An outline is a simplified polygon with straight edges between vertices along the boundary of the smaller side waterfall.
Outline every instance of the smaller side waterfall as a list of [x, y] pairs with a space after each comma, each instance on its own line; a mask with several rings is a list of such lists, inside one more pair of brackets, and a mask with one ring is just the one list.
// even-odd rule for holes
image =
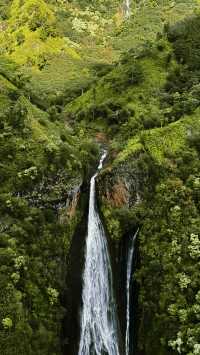
[[129, 355], [130, 349], [130, 293], [131, 279], [131, 275], [133, 260], [135, 244], [135, 241], [138, 233], [138, 229], [131, 241], [131, 243], [130, 247], [128, 251], [127, 265], [126, 284], [127, 298], [126, 317], [126, 340], [125, 338], [126, 344], [126, 355]]
[[124, 3], [123, 7], [124, 5], [124, 10], [125, 18], [128, 19], [130, 17], [131, 13], [130, 4], [130, 0], [125, 0]]

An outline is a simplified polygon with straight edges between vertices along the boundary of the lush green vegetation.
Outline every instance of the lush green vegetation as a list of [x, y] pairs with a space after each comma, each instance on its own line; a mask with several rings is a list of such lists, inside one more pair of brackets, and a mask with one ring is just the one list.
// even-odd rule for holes
[[[62, 320], [66, 312], [62, 304], [67, 267], [66, 260], [74, 228], [79, 218], [79, 214], [75, 215], [70, 212], [73, 190], [80, 185], [83, 179], [87, 176], [89, 167], [96, 157], [97, 152], [94, 146], [81, 132], [76, 134], [62, 121], [51, 116], [34, 105], [28, 100], [24, 79], [18, 72], [18, 67], [6, 59], [0, 58], [0, 75], [1, 90], [0, 101], [1, 105], [0, 144], [0, 211], [1, 215], [0, 258], [1, 287], [0, 298], [0, 352], [5, 355], [16, 354], [46, 354], [50, 352], [54, 354], [61, 353], [61, 332]], [[69, 206], [67, 210], [66, 200]]]
[[[199, 258], [200, 254], [199, 227], [199, 150], [200, 116], [198, 96], [199, 72], [199, 64], [200, 52], [197, 48], [200, 19], [197, 15], [166, 29], [164, 34], [159, 37], [151, 49], [139, 55], [136, 62], [142, 66], [144, 79], [131, 88], [133, 94], [127, 98], [128, 89], [124, 91], [123, 84], [118, 88], [125, 107], [131, 103], [135, 109], [125, 123], [118, 120], [117, 130], [111, 148], [116, 160], [102, 174], [100, 181], [100, 193], [102, 201], [102, 211], [110, 234], [116, 241], [139, 226], [140, 230], [138, 239], [140, 259], [136, 276], [140, 289], [139, 296], [140, 316], [138, 342], [138, 347], [146, 354], [198, 354], [200, 350], [199, 341], [200, 336], [199, 317]], [[124, 74], [127, 60], [122, 60], [120, 71]], [[142, 116], [138, 121], [138, 106], [141, 107]], [[110, 94], [106, 93], [104, 97], [111, 97], [113, 88], [108, 88]], [[155, 118], [151, 117], [149, 109], [154, 110]], [[110, 75], [116, 76], [115, 69]], [[139, 106], [141, 99], [143, 106]], [[106, 82], [107, 76], [102, 82]], [[109, 134], [113, 135], [113, 129]]]
[[68, 258], [73, 233], [84, 211], [77, 203], [77, 192], [83, 181], [87, 181], [98, 156], [98, 148], [95, 142], [95, 135], [103, 132], [109, 141], [110, 153], [108, 165], [99, 177], [98, 183], [101, 207], [107, 229], [117, 247], [122, 237], [131, 233], [139, 226], [140, 230], [138, 237], [140, 259], [136, 276], [139, 287], [139, 316], [138, 347], [147, 355], [162, 355], [175, 354], [200, 355], [200, 329], [199, 324], [200, 306], [199, 261], [200, 251], [199, 230], [200, 162], [200, 26], [199, 1], [132, 1], [132, 16], [125, 22], [123, 16], [123, 7], [120, 1], [88, 1], [0, 0], [0, 212], [1, 218], [0, 233], [0, 353], [4, 355], [48, 355], [61, 355], [62, 349], [61, 326], [69, 305], [62, 303], [65, 290]]

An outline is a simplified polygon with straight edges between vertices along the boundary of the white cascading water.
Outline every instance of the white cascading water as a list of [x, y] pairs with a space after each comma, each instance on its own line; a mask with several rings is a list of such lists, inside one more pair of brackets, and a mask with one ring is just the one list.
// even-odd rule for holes
[[125, 0], [124, 5], [125, 12], [124, 10], [125, 14], [125, 17], [128, 18], [130, 17], [131, 13], [130, 4], [130, 0]]
[[[113, 293], [113, 288], [111, 264], [108, 249], [107, 242], [104, 229], [98, 213], [95, 207], [95, 180], [98, 174], [98, 171], [92, 178], [90, 182], [90, 196], [89, 205], [88, 228], [88, 233], [86, 242], [85, 261], [85, 265], [83, 277], [83, 291], [82, 295], [83, 307], [81, 315], [81, 334], [78, 355], [119, 355], [117, 328], [116, 306]], [[103, 162], [106, 156], [106, 152], [104, 152], [101, 158], [99, 165], [98, 170], [102, 169]]]
[[131, 241], [131, 245], [128, 251], [127, 267], [126, 284], [127, 297], [126, 316], [126, 355], [129, 355], [130, 349], [130, 290], [131, 282], [132, 266], [134, 253], [135, 241], [138, 233], [138, 229]]

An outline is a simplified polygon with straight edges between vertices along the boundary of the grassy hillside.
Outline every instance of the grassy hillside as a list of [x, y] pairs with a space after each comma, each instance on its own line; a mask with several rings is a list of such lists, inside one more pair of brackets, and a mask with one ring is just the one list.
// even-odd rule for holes
[[[115, 1], [107, 16], [105, 9], [107, 4], [103, 5], [73, 2], [73, 3], [52, 1], [48, 2], [35, 0], [21, 1], [15, 0], [9, 2], [9, 6], [2, 5], [2, 14], [0, 38], [1, 44], [1, 53], [21, 66], [21, 70], [30, 77], [30, 84], [28, 88], [36, 101], [45, 107], [45, 101], [49, 101], [54, 105], [60, 105], [63, 101], [63, 96], [66, 101], [69, 95], [71, 98], [78, 90], [78, 94], [94, 81], [96, 74], [95, 69], [92, 67], [98, 63], [107, 64], [111, 63], [115, 55], [108, 35], [116, 26], [112, 17], [117, 5]], [[3, 16], [3, 9], [6, 9], [6, 15]]]
[[13, 60], [20, 65], [23, 72], [30, 77], [30, 84], [27, 89], [36, 102], [45, 108], [45, 101], [51, 102], [52, 106], [59, 111], [63, 104], [86, 90], [92, 82], [98, 80], [99, 74], [109, 69], [110, 65], [117, 61], [122, 52], [133, 48], [137, 50], [148, 40], [150, 44], [155, 38], [157, 33], [162, 31], [164, 24], [172, 23], [192, 13], [197, 5], [195, 0], [188, 2], [155, 1], [132, 2], [132, 16], [128, 22], [124, 22], [122, 2], [117, 1], [97, 2], [79, 1], [67, 2], [30, 0], [21, 2], [15, 0], [1, 5], [2, 20], [0, 20], [1, 30], [0, 34], [1, 48], [1, 53]]

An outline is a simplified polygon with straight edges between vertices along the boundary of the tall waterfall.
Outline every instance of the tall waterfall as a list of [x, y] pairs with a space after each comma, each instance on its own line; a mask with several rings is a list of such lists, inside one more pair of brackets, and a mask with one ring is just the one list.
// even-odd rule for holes
[[126, 355], [129, 355], [130, 349], [130, 295], [131, 277], [132, 266], [134, 253], [135, 241], [138, 233], [138, 229], [131, 241], [131, 245], [128, 251], [127, 267], [126, 284], [127, 299], [126, 314]]
[[[117, 332], [117, 327], [116, 306], [113, 293], [113, 288], [111, 264], [108, 249], [107, 242], [104, 229], [95, 205], [95, 180], [98, 174], [98, 171], [92, 178], [90, 184], [89, 216], [88, 217], [88, 232], [86, 244], [85, 259], [85, 265], [83, 277], [83, 291], [82, 295], [83, 307], [81, 315], [81, 334], [78, 355], [119, 355], [118, 339]], [[99, 165], [98, 170], [102, 169], [103, 162], [106, 156], [106, 152], [104, 152], [101, 158]]]

